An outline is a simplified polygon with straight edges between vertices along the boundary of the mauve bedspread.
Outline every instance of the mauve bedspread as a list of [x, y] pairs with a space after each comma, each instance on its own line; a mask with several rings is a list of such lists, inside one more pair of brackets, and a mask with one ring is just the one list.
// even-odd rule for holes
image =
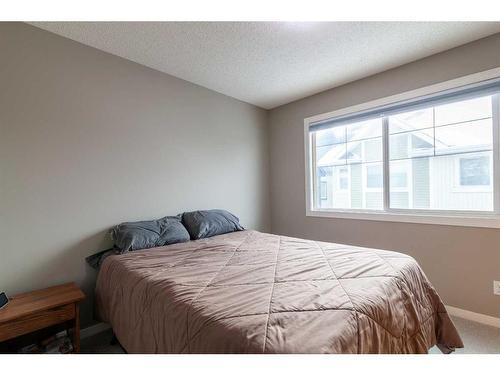
[[111, 324], [119, 341], [129, 353], [425, 353], [436, 343], [445, 353], [463, 344], [438, 295], [414, 259], [401, 253], [306, 240], [251, 231], [242, 231], [199, 240], [108, 257], [104, 262], [98, 276], [96, 291], [97, 310], [101, 319]]

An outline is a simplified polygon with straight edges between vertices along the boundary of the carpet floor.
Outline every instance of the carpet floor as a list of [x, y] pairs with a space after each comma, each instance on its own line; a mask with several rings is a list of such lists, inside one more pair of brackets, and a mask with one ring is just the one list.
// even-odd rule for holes
[[[485, 325], [459, 318], [453, 316], [453, 320], [462, 338], [465, 347], [462, 349], [457, 349], [455, 354], [500, 354], [500, 328], [496, 328], [491, 326]], [[119, 344], [111, 345], [112, 334], [111, 330], [108, 330], [82, 340], [81, 345], [81, 352], [88, 354], [123, 354], [124, 352]], [[441, 353], [437, 347], [433, 347], [428, 353], [435, 354]]]

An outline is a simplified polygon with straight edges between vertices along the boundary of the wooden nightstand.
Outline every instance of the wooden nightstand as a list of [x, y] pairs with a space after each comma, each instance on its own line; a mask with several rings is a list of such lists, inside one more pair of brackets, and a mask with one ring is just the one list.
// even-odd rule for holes
[[52, 326], [66, 323], [72, 331], [74, 352], [78, 353], [80, 349], [79, 304], [85, 297], [83, 293], [74, 282], [61, 285], [31, 292], [21, 294], [11, 297], [8, 305], [0, 310], [0, 343], [8, 340]]

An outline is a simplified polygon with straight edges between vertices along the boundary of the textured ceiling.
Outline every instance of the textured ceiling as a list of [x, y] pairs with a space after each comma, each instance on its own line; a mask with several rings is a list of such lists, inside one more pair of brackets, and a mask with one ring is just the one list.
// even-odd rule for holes
[[500, 22], [321, 22], [315, 23], [283, 22], [49, 22], [32, 22], [35, 26], [211, 89], [246, 102], [268, 109], [440, 52], [495, 33], [500, 32]]

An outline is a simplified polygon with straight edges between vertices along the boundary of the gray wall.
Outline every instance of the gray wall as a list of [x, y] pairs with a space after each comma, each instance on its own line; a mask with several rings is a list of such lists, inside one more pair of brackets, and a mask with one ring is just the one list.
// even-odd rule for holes
[[89, 297], [83, 306], [83, 324], [89, 324], [95, 272], [85, 264], [83, 257], [110, 246], [107, 229], [122, 221], [156, 218], [189, 210], [218, 207], [227, 209], [238, 215], [246, 227], [269, 231], [269, 165], [267, 118], [265, 111], [206, 89], [22, 23], [0, 23], [0, 288], [12, 294], [73, 280], [82, 286]]
[[[270, 229], [269, 206], [273, 232], [309, 238], [357, 244], [403, 251], [417, 258], [447, 303], [470, 310], [500, 317], [500, 298], [492, 295], [492, 279], [500, 279], [500, 230], [305, 217], [303, 139], [303, 118], [499, 66], [500, 34], [278, 108], [268, 112], [164, 74], [24, 24], [0, 23], [0, 279], [0, 289], [12, 294], [71, 280], [78, 282], [89, 296], [83, 307], [84, 324], [90, 323], [95, 272], [85, 265], [84, 257], [110, 245], [106, 230], [124, 220], [148, 219], [192, 209], [222, 207], [237, 213], [247, 227], [266, 231]], [[272, 201], [267, 196], [270, 182]], [[272, 146], [269, 156], [268, 137]]]
[[500, 229], [493, 229], [411, 224], [309, 217], [305, 217], [304, 155], [303, 122], [304, 118], [410, 90], [500, 66], [500, 33], [489, 37], [421, 60], [273, 109], [270, 114], [271, 174], [271, 229], [275, 233], [314, 239], [396, 250], [409, 254], [417, 259], [447, 304], [500, 318], [500, 297], [492, 294], [492, 280], [500, 280]]

